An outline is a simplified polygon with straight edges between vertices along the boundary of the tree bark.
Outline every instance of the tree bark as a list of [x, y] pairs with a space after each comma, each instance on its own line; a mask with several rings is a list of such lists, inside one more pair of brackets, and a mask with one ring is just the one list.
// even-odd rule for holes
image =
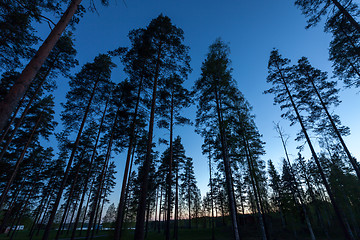
[[2, 131], [15, 108], [22, 97], [30, 85], [43, 64], [60, 37], [63, 32], [75, 13], [82, 0], [72, 0], [68, 8], [47, 38], [43, 43], [38, 50], [36, 54], [31, 60], [22, 72], [9, 92], [0, 103], [0, 132]]

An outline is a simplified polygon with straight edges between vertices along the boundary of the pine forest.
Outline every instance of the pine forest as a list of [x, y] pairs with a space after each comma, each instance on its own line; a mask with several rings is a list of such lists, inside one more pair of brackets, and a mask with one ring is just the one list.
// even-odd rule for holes
[[360, 2], [351, 0], [235, 1], [122, 0], [0, 0], [0, 240], [71, 240], [75, 239], [152, 240], [158, 239], [171, 240], [355, 240], [360, 238], [360, 146], [359, 110], [355, 107], [360, 101]]

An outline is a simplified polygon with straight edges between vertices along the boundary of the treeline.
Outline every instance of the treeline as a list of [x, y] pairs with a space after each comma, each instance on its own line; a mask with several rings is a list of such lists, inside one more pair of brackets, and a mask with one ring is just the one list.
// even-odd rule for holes
[[[252, 109], [237, 86], [232, 74], [229, 46], [219, 38], [211, 45], [201, 67], [201, 74], [191, 91], [183, 86], [191, 71], [189, 49], [184, 43], [184, 32], [166, 16], [160, 15], [143, 28], [133, 29], [129, 34], [130, 46], [124, 46], [101, 53], [74, 73], [74, 69], [78, 64], [73, 36], [70, 30], [64, 31], [67, 24], [74, 29], [87, 9], [80, 5], [81, 0], [73, 0], [57, 24], [44, 15], [50, 13], [58, 15], [68, 1], [1, 1], [0, 6], [0, 56], [1, 74], [0, 116], [1, 142], [0, 163], [1, 215], [0, 232], [9, 227], [8, 236], [13, 240], [17, 231], [12, 229], [26, 220], [30, 220], [28, 238], [42, 234], [42, 239], [59, 239], [62, 234], [69, 234], [73, 240], [80, 234], [91, 240], [103, 222], [114, 223], [113, 239], [123, 239], [125, 229], [135, 226], [134, 239], [145, 239], [149, 232], [164, 232], [165, 239], [178, 238], [180, 219], [186, 219], [186, 228], [203, 226], [210, 229], [215, 240], [215, 226], [231, 223], [233, 239], [243, 239], [247, 227], [254, 229], [251, 235], [264, 239], [273, 239], [283, 235], [289, 238], [333, 238], [358, 239], [360, 235], [359, 217], [360, 209], [359, 165], [342, 138], [350, 133], [349, 129], [341, 124], [339, 116], [333, 113], [333, 108], [339, 105], [337, 81], [328, 79], [327, 73], [313, 67], [305, 56], [293, 65], [275, 49], [270, 54], [267, 81], [273, 86], [264, 93], [274, 94], [274, 101], [284, 112], [282, 116], [290, 121], [291, 125], [300, 125], [300, 131], [296, 140], [309, 146], [312, 157], [306, 160], [302, 155], [303, 144], [296, 159], [290, 159], [286, 144], [287, 136], [279, 125], [275, 126], [284, 149], [283, 169], [276, 169], [272, 161], [264, 162], [264, 143], [256, 126]], [[334, 68], [334, 75], [350, 87], [360, 85], [358, 67], [360, 26], [355, 20], [359, 13], [357, 4], [346, 1], [294, 1], [308, 19], [309, 27], [316, 25], [326, 14], [325, 31], [332, 34], [329, 52]], [[186, 155], [180, 136], [175, 136], [174, 128], [193, 122], [183, 115], [185, 109], [195, 104], [197, 108], [195, 123], [196, 132], [204, 138], [202, 152], [208, 157], [209, 191], [201, 197], [194, 174], [193, 159]], [[56, 133], [54, 93], [59, 77], [69, 79], [69, 87], [61, 113], [62, 130]], [[52, 30], [37, 52], [33, 47], [41, 41], [35, 34], [34, 22], [49, 24]], [[166, 129], [168, 138], [160, 141], [168, 148], [161, 154], [157, 151], [154, 136], [154, 128]], [[122, 181], [117, 209], [113, 203], [105, 214], [104, 209], [116, 183]], [[124, 67], [121, 81], [111, 75], [119, 61]], [[116, 169], [115, 162], [125, 166], [122, 180], [115, 179]], [[56, 135], [58, 152], [48, 142], [52, 135]], [[313, 136], [317, 137], [320, 149], [315, 150]], [[117, 159], [121, 152], [125, 155], [124, 163]], [[95, 3], [91, 1], [89, 10], [95, 10]], [[101, 1], [105, 6], [109, 1]]]

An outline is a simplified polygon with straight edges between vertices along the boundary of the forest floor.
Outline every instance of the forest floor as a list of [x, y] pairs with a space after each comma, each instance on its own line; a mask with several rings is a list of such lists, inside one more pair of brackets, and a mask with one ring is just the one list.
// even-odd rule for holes
[[[201, 228], [197, 229], [196, 228], [192, 229], [179, 229], [179, 240], [211, 240], [211, 229], [207, 228]], [[219, 227], [215, 229], [215, 240], [227, 240], [232, 239], [232, 232], [230, 227]], [[251, 231], [255, 229], [242, 229], [243, 240], [254, 240], [261, 239], [260, 233], [257, 231]], [[94, 239], [99, 240], [112, 240], [113, 231], [100, 231], [95, 235]], [[158, 233], [157, 231], [149, 231], [148, 235], [146, 240], [164, 240], [164, 233], [162, 232]], [[17, 232], [13, 240], [24, 240], [29, 239], [27, 230]], [[295, 238], [286, 234], [272, 238], [274, 240], [291, 240]], [[125, 231], [122, 240], [133, 240], [133, 231]], [[11, 239], [4, 234], [0, 234], [0, 240], [8, 240]], [[62, 235], [59, 240], [70, 240], [70, 236]], [[304, 240], [311, 239], [305, 236], [298, 236], [298, 239]], [[39, 236], [34, 236], [32, 240], [37, 240], [41, 239], [41, 231]], [[54, 230], [51, 234], [49, 239], [53, 239], [56, 233]], [[77, 240], [85, 239], [85, 232], [82, 237], [76, 237]]]

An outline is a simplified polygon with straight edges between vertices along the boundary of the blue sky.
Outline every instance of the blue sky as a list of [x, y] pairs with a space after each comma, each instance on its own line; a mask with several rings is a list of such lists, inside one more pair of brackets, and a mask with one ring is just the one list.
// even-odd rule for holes
[[[311, 29], [305, 30], [306, 19], [294, 5], [292, 0], [271, 0], [245, 1], [225, 0], [221, 1], [207, 0], [151, 0], [126, 0], [126, 5], [120, 0], [110, 0], [110, 6], [105, 8], [96, 1], [98, 14], [87, 12], [74, 32], [80, 65], [93, 60], [96, 55], [121, 46], [129, 46], [128, 33], [132, 29], [146, 26], [150, 21], [161, 13], [170, 17], [173, 23], [184, 30], [185, 36], [185, 44], [190, 47], [191, 64], [193, 71], [186, 83], [187, 88], [191, 88], [194, 82], [200, 75], [200, 67], [208, 50], [208, 46], [218, 37], [230, 44], [233, 75], [239, 88], [253, 107], [253, 112], [256, 116], [256, 123], [266, 143], [265, 147], [266, 153], [263, 157], [264, 160], [272, 159], [277, 167], [280, 167], [283, 154], [281, 143], [273, 126], [273, 122], [279, 122], [290, 136], [288, 144], [290, 154], [296, 158], [298, 144], [293, 141], [300, 126], [289, 127], [289, 122], [280, 118], [281, 113], [278, 106], [273, 106], [273, 95], [263, 95], [263, 91], [271, 87], [266, 83], [267, 69], [267, 64], [270, 52], [274, 47], [279, 49], [281, 54], [295, 62], [302, 56], [307, 56], [314, 67], [331, 73], [331, 64], [328, 60], [328, 48], [331, 36], [323, 32], [323, 24]], [[360, 135], [359, 120], [360, 114], [354, 107], [359, 100], [358, 89], [342, 89], [340, 99], [344, 102], [333, 111], [338, 114], [344, 125], [350, 127], [351, 136], [344, 138], [351, 152], [358, 157], [360, 152], [360, 147], [356, 137]], [[203, 196], [207, 190], [208, 181], [207, 160], [201, 153], [202, 138], [193, 132], [195, 127], [189, 126], [175, 129], [176, 134], [181, 135], [187, 155], [194, 159], [195, 173]], [[114, 159], [118, 169], [117, 180], [118, 184], [111, 198], [112, 201], [118, 201], [125, 157], [120, 155]], [[57, 103], [65, 101], [65, 95], [68, 88], [66, 79], [60, 79], [55, 94]], [[121, 67], [113, 73], [113, 81], [122, 81], [126, 76], [122, 73]], [[184, 111], [185, 116], [195, 119], [195, 107]], [[50, 30], [44, 24], [39, 31], [39, 35], [46, 36]], [[159, 136], [165, 138], [169, 136], [163, 131], [157, 131], [156, 140]], [[83, 0], [84, 7], [89, 7], [89, 1]]]

